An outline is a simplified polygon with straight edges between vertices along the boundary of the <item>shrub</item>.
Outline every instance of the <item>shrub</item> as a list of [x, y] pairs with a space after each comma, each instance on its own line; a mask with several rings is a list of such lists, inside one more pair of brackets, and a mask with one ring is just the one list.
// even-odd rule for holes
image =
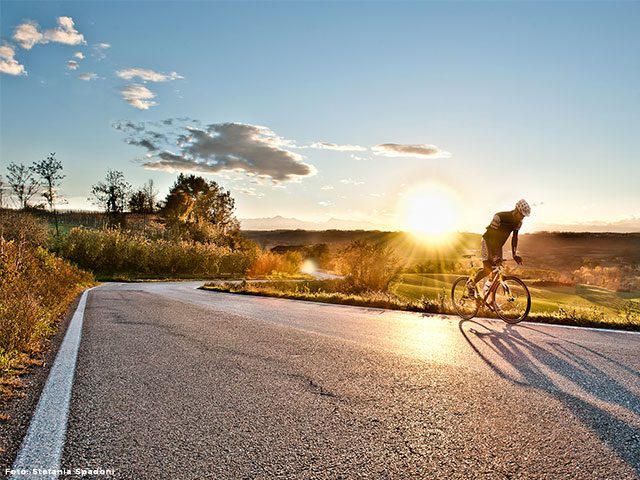
[[301, 253], [296, 251], [289, 251], [282, 255], [271, 252], [265, 252], [261, 254], [256, 259], [249, 270], [249, 275], [254, 276], [261, 276], [270, 275], [278, 273], [289, 274], [293, 275], [300, 272], [300, 270], [303, 258]]
[[221, 275], [237, 275], [244, 274], [255, 260], [255, 251], [250, 248], [243, 250], [213, 244], [183, 241], [152, 240], [141, 235], [129, 233], [118, 229], [92, 230], [79, 227], [73, 229], [59, 244], [59, 252], [65, 258], [75, 263], [81, 268], [89, 270], [100, 276], [127, 275], [140, 276], [198, 276], [213, 277]]
[[23, 211], [7, 210], [0, 210], [0, 235], [7, 241], [14, 240], [20, 243], [26, 243], [33, 246], [43, 246], [47, 244], [49, 233], [48, 223], [30, 214]]
[[82, 289], [93, 282], [93, 278], [88, 274], [70, 265], [41, 247], [34, 247], [26, 242], [8, 241], [0, 235], [0, 355], [6, 368], [6, 358], [15, 355], [19, 352], [28, 352], [37, 351], [41, 343], [51, 332], [56, 320], [65, 312], [69, 304]]
[[391, 280], [402, 268], [400, 261], [391, 248], [382, 243], [374, 244], [366, 241], [358, 240], [353, 242], [340, 252], [340, 256], [338, 260], [338, 270], [349, 279], [356, 288], [361, 290], [388, 291]]

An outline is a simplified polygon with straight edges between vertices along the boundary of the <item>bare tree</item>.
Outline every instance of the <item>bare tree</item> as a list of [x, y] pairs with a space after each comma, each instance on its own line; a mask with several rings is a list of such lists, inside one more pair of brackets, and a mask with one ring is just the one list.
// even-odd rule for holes
[[158, 192], [155, 188], [153, 180], [149, 179], [146, 183], [132, 194], [129, 199], [129, 207], [132, 212], [137, 213], [144, 213], [142, 214], [154, 213], [157, 209], [157, 198]]
[[52, 153], [39, 162], [35, 162], [31, 168], [32, 171], [41, 177], [42, 182], [44, 189], [42, 195], [47, 202], [50, 209], [54, 216], [56, 232], [56, 236], [59, 236], [59, 231], [57, 211], [55, 207], [56, 203], [59, 199], [57, 191], [65, 175], [60, 173], [63, 167], [61, 162], [55, 158], [55, 153]]
[[1, 175], [0, 176], [0, 209], [4, 208], [4, 191], [5, 185]]
[[9, 185], [18, 199], [20, 208], [25, 209], [29, 207], [28, 201], [39, 192], [40, 184], [34, 176], [33, 171], [28, 167], [22, 164], [18, 165], [12, 162], [7, 167], [8, 174], [7, 179]]
[[122, 172], [109, 170], [104, 180], [92, 186], [92, 196], [90, 199], [93, 203], [102, 208], [109, 216], [111, 227], [122, 223], [122, 214], [127, 206], [127, 203], [130, 195], [131, 185], [126, 181]]

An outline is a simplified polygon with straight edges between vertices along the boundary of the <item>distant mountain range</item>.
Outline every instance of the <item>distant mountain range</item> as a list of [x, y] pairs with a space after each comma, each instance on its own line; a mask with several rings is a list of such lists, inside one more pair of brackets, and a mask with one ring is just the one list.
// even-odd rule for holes
[[640, 217], [633, 217], [619, 221], [611, 222], [595, 221], [576, 224], [543, 224], [537, 225], [536, 231], [553, 231], [576, 232], [589, 232], [600, 233], [604, 232], [619, 233], [623, 233], [640, 232]]
[[[306, 221], [295, 218], [288, 218], [281, 216], [273, 216], [275, 217], [240, 219], [242, 230], [266, 231], [273, 230], [307, 230], [312, 231], [335, 230], [387, 230], [389, 229], [371, 222], [349, 220], [334, 218], [321, 222]], [[640, 217], [632, 217], [624, 220], [612, 222], [600, 222], [596, 221], [574, 224], [537, 224], [534, 231], [594, 232], [606, 232], [619, 233], [640, 232]]]
[[371, 222], [347, 220], [332, 218], [324, 222], [316, 222], [306, 221], [295, 218], [286, 218], [279, 215], [274, 217], [262, 218], [240, 219], [241, 226], [242, 230], [294, 230], [298, 229], [307, 230], [384, 230], [384, 228]]

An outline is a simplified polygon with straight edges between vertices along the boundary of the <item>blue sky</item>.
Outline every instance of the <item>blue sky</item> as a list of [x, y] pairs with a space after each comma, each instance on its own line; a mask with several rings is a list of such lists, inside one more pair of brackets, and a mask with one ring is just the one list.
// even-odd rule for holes
[[[152, 177], [164, 195], [180, 170], [203, 172], [233, 192], [239, 218], [279, 216], [318, 220], [334, 217], [368, 221], [391, 228], [403, 228], [403, 203], [414, 192], [446, 190], [455, 209], [455, 228], [480, 232], [495, 211], [508, 208], [522, 196], [535, 206], [528, 229], [549, 225], [640, 218], [638, 133], [640, 129], [640, 2], [393, 2], [320, 3], [116, 2], [1, 2], [0, 25], [5, 66], [0, 76], [0, 175], [9, 162], [30, 163], [55, 151], [67, 174], [62, 191], [72, 207], [86, 207], [91, 184], [100, 180], [109, 168], [121, 170], [135, 187]], [[15, 37], [17, 27], [35, 21], [36, 43], [29, 49]], [[167, 135], [150, 150], [138, 145], [151, 134]], [[27, 75], [7, 73], [18, 63]]]

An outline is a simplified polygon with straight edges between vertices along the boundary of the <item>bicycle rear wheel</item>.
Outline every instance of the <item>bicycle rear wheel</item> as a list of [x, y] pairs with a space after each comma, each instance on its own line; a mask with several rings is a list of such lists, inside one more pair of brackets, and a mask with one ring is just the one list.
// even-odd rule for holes
[[452, 287], [451, 293], [453, 306], [456, 312], [461, 318], [468, 320], [474, 317], [477, 313], [479, 306], [477, 300], [469, 295], [466, 284], [470, 277], [461, 277], [456, 279]]
[[514, 276], [505, 276], [498, 285], [494, 293], [494, 299], [493, 304], [496, 314], [507, 323], [514, 324], [526, 319], [531, 307], [531, 299], [529, 291], [527, 287], [522, 280]]

